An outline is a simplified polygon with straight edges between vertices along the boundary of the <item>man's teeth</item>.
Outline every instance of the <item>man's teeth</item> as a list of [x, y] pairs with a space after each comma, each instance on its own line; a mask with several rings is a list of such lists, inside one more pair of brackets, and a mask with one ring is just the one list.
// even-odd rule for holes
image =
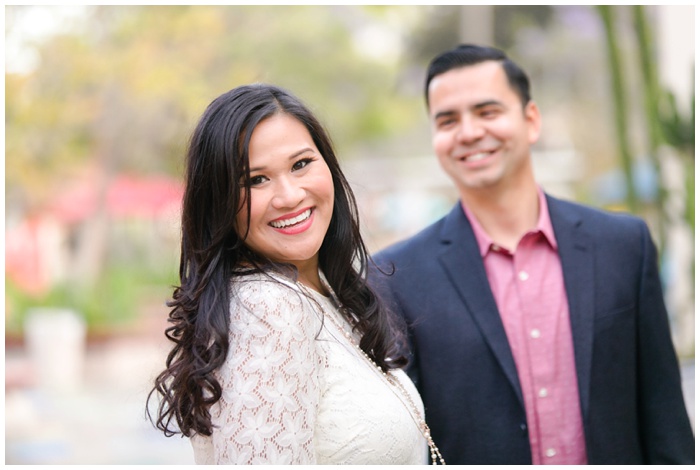
[[274, 221], [269, 224], [275, 228], [285, 228], [285, 227], [297, 224], [309, 218], [311, 214], [311, 208], [301, 214], [295, 217], [290, 219]]
[[467, 161], [478, 161], [487, 157], [490, 154], [487, 152], [483, 152], [475, 154], [474, 154], [466, 158]]

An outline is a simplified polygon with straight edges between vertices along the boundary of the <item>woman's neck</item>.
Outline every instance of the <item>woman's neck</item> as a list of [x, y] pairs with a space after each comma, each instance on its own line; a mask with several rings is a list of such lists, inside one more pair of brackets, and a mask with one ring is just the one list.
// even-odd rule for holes
[[299, 265], [295, 263], [298, 271], [297, 281], [327, 297], [329, 295], [322, 282], [319, 273], [318, 263], [306, 263], [303, 265]]

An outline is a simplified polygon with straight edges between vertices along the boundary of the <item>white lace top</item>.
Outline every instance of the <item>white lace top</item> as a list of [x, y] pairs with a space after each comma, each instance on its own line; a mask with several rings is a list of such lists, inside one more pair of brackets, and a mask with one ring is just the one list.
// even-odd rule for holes
[[[380, 375], [338, 329], [334, 323], [323, 318], [322, 309], [350, 331], [350, 327], [330, 299], [309, 289], [315, 302], [304, 295], [297, 284], [280, 277], [277, 282], [259, 274], [237, 279], [231, 297], [230, 345], [227, 361], [217, 373], [224, 395], [211, 409], [214, 433], [208, 437], [197, 435], [191, 438], [196, 464], [426, 464], [428, 455], [427, 445], [399, 391]], [[393, 370], [392, 374], [400, 381], [422, 414], [424, 406], [414, 386], [402, 370]]]

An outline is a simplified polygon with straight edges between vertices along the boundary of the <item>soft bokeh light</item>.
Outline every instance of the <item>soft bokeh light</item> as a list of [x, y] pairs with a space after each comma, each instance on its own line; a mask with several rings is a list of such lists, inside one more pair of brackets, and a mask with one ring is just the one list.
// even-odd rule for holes
[[52, 35], [68, 32], [73, 32], [80, 29], [81, 23], [85, 18], [87, 7], [82, 5], [64, 5], [62, 6], [34, 6], [14, 7], [6, 13], [5, 57], [5, 73], [13, 73], [26, 74], [32, 72], [39, 64], [39, 58], [34, 46], [49, 39]]
[[[206, 105], [221, 93], [243, 83], [266, 80], [288, 88], [308, 103], [331, 133], [348, 178], [356, 193], [367, 243], [372, 252], [414, 233], [444, 214], [456, 201], [456, 193], [433, 157], [423, 95], [424, 68], [433, 55], [466, 38], [465, 23], [484, 26], [476, 39], [503, 48], [530, 73], [535, 98], [544, 116], [543, 137], [533, 149], [536, 173], [544, 188], [555, 195], [614, 210], [626, 210], [625, 179], [618, 150], [607, 47], [600, 15], [595, 6], [322, 5], [5, 6], [5, 122], [6, 464], [173, 464], [194, 462], [187, 439], [165, 438], [144, 419], [145, 397], [166, 356], [167, 301], [177, 280], [183, 157], [189, 134]], [[694, 125], [689, 103], [694, 103], [694, 6], [644, 6], [651, 28], [660, 88], [664, 95], [664, 143], [658, 148], [649, 147], [638, 45], [630, 6], [616, 6], [616, 37], [623, 53], [629, 116], [628, 136], [634, 159], [633, 182], [641, 202], [637, 213], [648, 221], [657, 241], [666, 240], [661, 259], [674, 338], [684, 365], [684, 385], [692, 417], [694, 409]], [[663, 218], [657, 208], [660, 193], [666, 195]]]

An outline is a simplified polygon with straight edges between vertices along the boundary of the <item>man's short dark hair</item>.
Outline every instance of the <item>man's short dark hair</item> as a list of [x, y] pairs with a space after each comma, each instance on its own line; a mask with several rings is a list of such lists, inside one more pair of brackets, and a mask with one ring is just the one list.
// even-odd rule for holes
[[511, 87], [519, 96], [524, 108], [530, 100], [530, 87], [529, 80], [525, 72], [502, 51], [492, 47], [469, 44], [462, 44], [438, 55], [431, 62], [428, 68], [424, 89], [426, 103], [429, 107], [428, 92], [431, 81], [437, 76], [457, 68], [473, 65], [488, 61], [496, 61], [501, 63], [503, 67]]

